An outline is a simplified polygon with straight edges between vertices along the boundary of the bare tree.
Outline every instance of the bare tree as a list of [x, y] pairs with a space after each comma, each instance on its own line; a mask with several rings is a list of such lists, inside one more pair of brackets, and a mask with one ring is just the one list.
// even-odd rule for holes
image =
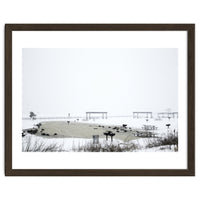
[[29, 116], [32, 120], [36, 119], [36, 114], [35, 113], [31, 111], [29, 114]]

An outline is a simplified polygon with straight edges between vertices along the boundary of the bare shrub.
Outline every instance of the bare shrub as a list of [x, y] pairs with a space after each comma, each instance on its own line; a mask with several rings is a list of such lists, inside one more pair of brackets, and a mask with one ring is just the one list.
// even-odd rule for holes
[[48, 145], [44, 142], [40, 140], [34, 140], [30, 137], [26, 138], [26, 141], [23, 141], [22, 146], [22, 151], [25, 152], [58, 152], [63, 151], [62, 145], [59, 145], [55, 143], [49, 144]]
[[175, 149], [173, 150], [178, 151], [178, 135], [170, 134], [169, 133], [166, 137], [156, 138], [152, 140], [148, 140], [147, 143], [146, 148], [150, 148], [162, 146], [168, 146], [166, 145], [170, 146], [174, 145], [175, 147]]
[[139, 147], [136, 144], [132, 143], [127, 144], [123, 143], [119, 144], [106, 144], [108, 143], [104, 144], [97, 144], [87, 143], [87, 144], [80, 146], [75, 150], [74, 148], [74, 151], [81, 152], [128, 152], [136, 150]]

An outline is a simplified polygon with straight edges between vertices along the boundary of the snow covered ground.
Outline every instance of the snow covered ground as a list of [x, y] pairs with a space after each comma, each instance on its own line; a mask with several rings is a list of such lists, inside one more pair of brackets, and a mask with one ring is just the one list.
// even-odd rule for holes
[[[78, 138], [46, 138], [29, 134], [28, 134], [22, 139], [23, 147], [27, 148], [26, 147], [29, 141], [31, 141], [31, 145], [38, 144], [36, 145], [43, 144], [45, 148], [46, 147], [50, 146], [48, 145], [53, 145], [55, 144], [63, 150], [61, 151], [71, 152], [76, 151], [81, 147], [85, 146], [89, 144], [92, 144], [92, 139]], [[131, 151], [136, 152], [156, 152], [161, 151], [174, 152], [175, 147], [174, 145], [170, 146], [162, 146], [150, 148], [145, 147], [153, 140], [156, 140], [156, 138], [142, 138], [125, 143], [123, 141], [114, 139], [113, 140], [112, 144], [110, 140], [106, 141], [106, 139], [99, 138], [99, 143], [102, 145], [111, 144], [118, 145], [122, 145], [136, 144], [138, 148]]]
[[[156, 120], [152, 118], [148, 119], [148, 121], [147, 122], [145, 118], [134, 119], [131, 117], [115, 117], [117, 118], [112, 117], [114, 118], [102, 119], [93, 119], [87, 120], [81, 119], [80, 118], [78, 122], [83, 123], [95, 124], [108, 125], [117, 125], [121, 126], [122, 124], [126, 124], [130, 127], [137, 129], [141, 129], [143, 125], [153, 125], [157, 127], [157, 128], [156, 132], [162, 137], [167, 134], [167, 129], [166, 124], [170, 124], [170, 129], [169, 129], [172, 133], [175, 129], [175, 131], [178, 132], [178, 120], [177, 118], [171, 119], [166, 119]], [[82, 146], [86, 145], [90, 143], [92, 144], [92, 137], [91, 139], [83, 138], [47, 138], [28, 134], [23, 138], [23, 145], [26, 145], [28, 140], [31, 140], [32, 145], [33, 144], [37, 141], [38, 143], [42, 143], [47, 146], [52, 144], [56, 144], [59, 146], [61, 146], [63, 151], [73, 151], [78, 148]], [[133, 151], [148, 151], [152, 152], [159, 151], [174, 151], [174, 146], [169, 147], [163, 146], [150, 148], [146, 148], [146, 146], [150, 140], [154, 140], [156, 138], [141, 138], [139, 139], [133, 140], [128, 143], [132, 143], [136, 144], [139, 148], [139, 149]], [[23, 129], [30, 128], [34, 127], [34, 124], [36, 124], [40, 122], [49, 121], [64, 121], [60, 119], [53, 120], [45, 119], [40, 120], [36, 119], [37, 120], [23, 120]], [[100, 144], [110, 144], [110, 141], [106, 141], [105, 137], [99, 139]], [[123, 141], [115, 139], [114, 138], [113, 143], [117, 145], [121, 143], [122, 145]], [[71, 119], [72, 122], [76, 119]]]
[[[24, 137], [23, 138], [23, 145], [26, 146], [26, 145], [30, 140], [32, 145], [36, 144], [40, 144], [42, 143], [46, 147], [53, 144], [57, 144], [56, 145], [61, 147], [63, 151], [74, 151], [74, 149], [78, 149], [79, 147], [84, 146], [88, 144], [92, 144], [93, 140], [92, 139], [80, 138], [46, 138], [29, 134], [28, 134]], [[104, 139], [100, 138], [99, 141], [100, 144], [111, 144], [111, 141], [106, 141], [106, 139]], [[114, 139], [112, 143], [116, 145], [122, 143], [122, 141]]]

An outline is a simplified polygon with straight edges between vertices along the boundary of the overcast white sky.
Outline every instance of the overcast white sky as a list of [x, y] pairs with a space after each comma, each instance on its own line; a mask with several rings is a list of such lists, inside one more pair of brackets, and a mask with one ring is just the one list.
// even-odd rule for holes
[[174, 48], [172, 49], [143, 49], [121, 48], [95, 48], [51, 49], [24, 48], [23, 53], [23, 116], [28, 116], [29, 112], [32, 111], [41, 116], [65, 116], [70, 112], [72, 117], [74, 115], [84, 116], [86, 111], [107, 111], [109, 115], [132, 115], [132, 111], [150, 111], [155, 112], [166, 111], [167, 107], [174, 111], [178, 111], [178, 50]]

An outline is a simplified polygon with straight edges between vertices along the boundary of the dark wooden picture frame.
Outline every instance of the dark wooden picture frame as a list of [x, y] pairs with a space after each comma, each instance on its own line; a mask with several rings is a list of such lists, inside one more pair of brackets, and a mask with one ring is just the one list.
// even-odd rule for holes
[[[5, 175], [8, 176], [194, 176], [195, 174], [195, 25], [193, 24], [6, 24], [5, 27]], [[187, 169], [13, 169], [12, 166], [12, 83], [12, 31], [187, 31], [187, 102], [188, 109], [187, 112], [187, 121], [188, 125], [187, 134]]]

